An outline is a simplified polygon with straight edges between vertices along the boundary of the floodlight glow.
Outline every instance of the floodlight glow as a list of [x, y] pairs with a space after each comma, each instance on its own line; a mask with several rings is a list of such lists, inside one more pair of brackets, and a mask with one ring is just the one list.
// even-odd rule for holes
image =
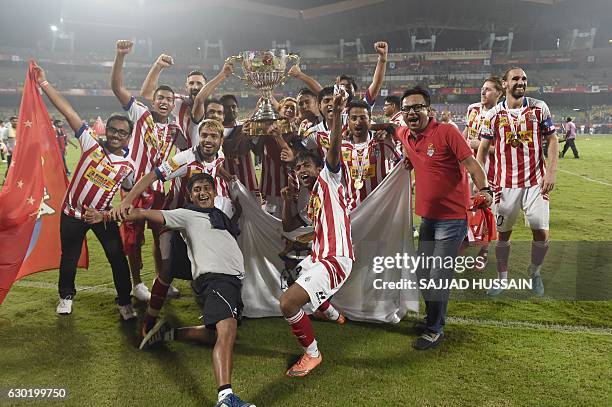
[[52, 32], [56, 32], [58, 31], [58, 27], [55, 25], [50, 25], [50, 28]]

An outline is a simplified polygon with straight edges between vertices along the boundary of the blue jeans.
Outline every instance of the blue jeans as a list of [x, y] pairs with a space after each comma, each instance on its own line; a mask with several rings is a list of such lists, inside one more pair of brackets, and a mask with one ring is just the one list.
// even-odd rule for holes
[[433, 333], [442, 333], [445, 322], [445, 318], [450, 290], [448, 286], [452, 280], [455, 267], [450, 267], [448, 258], [456, 259], [459, 248], [467, 233], [467, 221], [463, 219], [441, 220], [422, 218], [419, 233], [418, 253], [422, 258], [422, 266], [417, 271], [417, 276], [420, 283], [436, 284], [431, 288], [421, 290], [426, 305], [426, 330]]

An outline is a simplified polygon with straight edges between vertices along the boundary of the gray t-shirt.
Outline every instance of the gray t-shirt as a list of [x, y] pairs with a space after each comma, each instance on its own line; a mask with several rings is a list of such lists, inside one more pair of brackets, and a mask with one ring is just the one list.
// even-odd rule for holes
[[166, 226], [171, 229], [179, 230], [187, 246], [188, 256], [191, 262], [192, 274], [194, 280], [200, 275], [207, 273], [218, 273], [232, 275], [244, 278], [244, 261], [242, 253], [235, 239], [227, 230], [213, 229], [208, 214], [188, 209], [180, 208], [178, 209], [162, 211]]

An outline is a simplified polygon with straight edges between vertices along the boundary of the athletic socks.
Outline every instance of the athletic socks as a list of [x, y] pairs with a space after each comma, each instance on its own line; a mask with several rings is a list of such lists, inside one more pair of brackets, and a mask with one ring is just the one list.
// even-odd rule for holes
[[319, 357], [319, 353], [316, 340], [315, 341], [314, 333], [311, 322], [308, 316], [301, 309], [298, 313], [292, 317], [286, 319], [289, 324], [290, 324], [292, 332], [308, 355], [312, 357]]
[[339, 319], [340, 315], [340, 314], [331, 303], [327, 300], [325, 300], [318, 309], [320, 311], [331, 321], [335, 321]]
[[156, 277], [153, 284], [151, 291], [151, 296], [144, 319], [144, 331], [146, 332], [153, 327], [162, 307], [166, 297], [169, 285], [165, 283], [158, 277]]
[[545, 256], [548, 250], [549, 245], [549, 241], [547, 240], [545, 241], [533, 241], [531, 248], [531, 264], [533, 269], [537, 269], [539, 274], [539, 269], [543, 262]]
[[507, 279], [507, 275], [508, 263], [510, 252], [510, 241], [500, 241], [498, 240], [495, 248], [497, 267], [498, 275], [500, 279]]
[[228, 384], [218, 387], [218, 400], [219, 402], [229, 395], [233, 393], [231, 386], [231, 384]]

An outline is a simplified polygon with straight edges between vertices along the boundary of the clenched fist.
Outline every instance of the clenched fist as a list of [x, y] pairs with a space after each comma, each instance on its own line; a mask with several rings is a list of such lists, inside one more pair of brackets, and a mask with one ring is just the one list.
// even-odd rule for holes
[[157, 65], [163, 68], [166, 68], [174, 64], [173, 58], [170, 56], [165, 54], [161, 54], [158, 58], [156, 62]]
[[128, 54], [132, 50], [134, 42], [130, 40], [118, 40], [116, 44], [117, 53], [120, 54]]
[[386, 60], [388, 52], [388, 45], [387, 43], [383, 41], [379, 41], [374, 44], [374, 48], [377, 54], [385, 60]]

